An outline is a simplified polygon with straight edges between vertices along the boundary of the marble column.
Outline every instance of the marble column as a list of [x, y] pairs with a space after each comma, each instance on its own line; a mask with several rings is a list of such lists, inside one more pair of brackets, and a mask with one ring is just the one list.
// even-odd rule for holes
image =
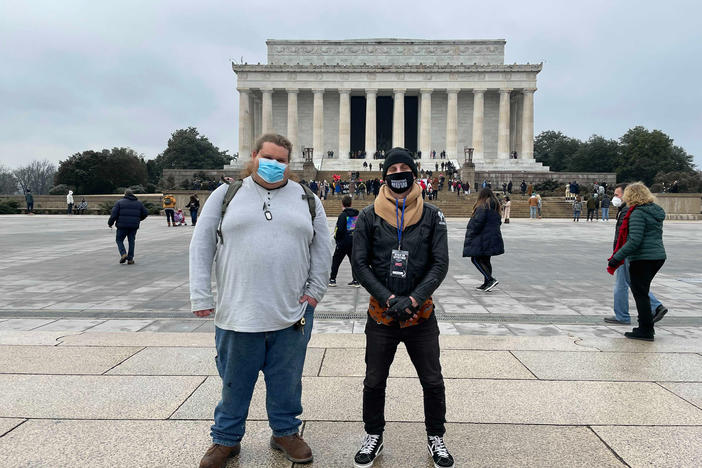
[[376, 119], [376, 106], [377, 90], [373, 89], [366, 89], [366, 111], [365, 134], [365, 151], [367, 154], [367, 159], [372, 159], [374, 154], [376, 151], [377, 140]]
[[254, 133], [253, 139], [254, 143], [262, 134], [261, 121], [261, 98], [258, 96], [254, 96], [254, 115], [253, 119], [254, 125], [253, 123]]
[[474, 98], [473, 113], [472, 140], [472, 147], [474, 148], [473, 157], [473, 162], [482, 162], [485, 160], [484, 155], [484, 139], [483, 134], [484, 112], [484, 95], [487, 89], [473, 89]]
[[393, 120], [392, 147], [405, 147], [404, 122], [404, 103], [405, 89], [394, 89]]
[[293, 151], [289, 159], [291, 161], [299, 159], [299, 155], [301, 155], [301, 149], [298, 145], [298, 89], [287, 89], [288, 104], [287, 109], [287, 137], [290, 141], [292, 143]]
[[522, 127], [521, 131], [522, 135], [521, 154], [517, 154], [519, 159], [534, 159], [533, 149], [534, 141], [534, 93], [537, 88], [528, 88], [523, 90], [522, 119]]
[[238, 130], [239, 140], [239, 161], [242, 162], [247, 161], [251, 156], [251, 131], [250, 99], [249, 90], [246, 88], [239, 88], [239, 126]]
[[431, 97], [432, 89], [421, 89], [421, 109], [420, 114], [421, 118], [420, 125], [420, 143], [419, 147], [422, 154], [422, 158], [429, 158], [431, 150]]
[[447, 92], [448, 96], [447, 107], [446, 142], [446, 149], [445, 149], [448, 159], [457, 159], [457, 105], [458, 89], [448, 89]]
[[498, 142], [497, 155], [497, 160], [509, 160], [509, 155], [510, 115], [510, 94], [513, 89], [504, 88], [499, 90], [500, 99], [499, 104]]
[[324, 89], [313, 89], [314, 96], [313, 105], [313, 152], [314, 156], [325, 157], [325, 151], [323, 147], [323, 99]]
[[272, 107], [272, 97], [273, 89], [263, 89], [262, 92], [262, 133], [264, 134], [273, 132]]
[[339, 142], [338, 146], [339, 150], [339, 159], [346, 160], [350, 159], [349, 151], [350, 153], [350, 89], [339, 89], [340, 98], [339, 111], [339, 130], [338, 134], [339, 138]]

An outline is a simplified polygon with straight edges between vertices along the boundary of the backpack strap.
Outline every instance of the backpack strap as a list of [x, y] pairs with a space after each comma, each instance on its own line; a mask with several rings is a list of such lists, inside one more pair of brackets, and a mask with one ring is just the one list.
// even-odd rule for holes
[[217, 235], [221, 244], [223, 244], [222, 225], [223, 219], [228, 206], [236, 194], [243, 184], [243, 180], [239, 179], [230, 183], [222, 203], [221, 211], [221, 215], [219, 225], [217, 231]]
[[308, 206], [312, 221], [313, 224], [316, 216], [316, 205], [315, 196], [311, 189], [305, 184], [300, 184], [304, 191], [302, 198], [307, 200]]

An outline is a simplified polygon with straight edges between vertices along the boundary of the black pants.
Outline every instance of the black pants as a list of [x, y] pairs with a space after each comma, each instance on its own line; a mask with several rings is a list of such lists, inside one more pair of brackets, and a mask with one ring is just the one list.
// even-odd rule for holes
[[[331, 271], [330, 275], [330, 279], [336, 279], [340, 265], [345, 257], [348, 256], [350, 263], [351, 261], [352, 245], [353, 245], [351, 241], [346, 241], [340, 244], [338, 242], [335, 251], [333, 255]], [[353, 279], [355, 280], [355, 276]], [[353, 277], [353, 270], [352, 275]]]
[[175, 224], [174, 216], [175, 212], [174, 209], [168, 208], [167, 208], [164, 210], [167, 218], [167, 222]]
[[490, 281], [494, 279], [492, 275], [491, 256], [475, 256], [471, 257], [471, 261], [478, 270], [484, 277], [484, 283], [486, 284]]
[[443, 436], [445, 432], [445, 415], [446, 411], [445, 388], [441, 371], [438, 325], [433, 313], [429, 320], [418, 325], [403, 328], [378, 324], [369, 316], [365, 327], [366, 341], [366, 373], [363, 394], [363, 417], [366, 434], [383, 434], [385, 423], [384, 415], [386, 384], [390, 367], [393, 361], [398, 344], [403, 341], [420, 380], [423, 390], [425, 422], [427, 434]]
[[[124, 255], [127, 254], [127, 259], [132, 261], [134, 257], [135, 245], [135, 238], [137, 229], [131, 229], [117, 228], [116, 235], [116, 241], [120, 255]], [[125, 249], [124, 242], [125, 237], [128, 241], [128, 251]]]
[[663, 265], [666, 260], [639, 260], [635, 261], [631, 261], [629, 269], [630, 277], [630, 287], [636, 303], [638, 315], [639, 328], [644, 332], [652, 332], [654, 327], [649, 295], [650, 285], [652, 280]]
[[587, 221], [591, 221], [594, 220], [595, 212], [595, 210], [593, 209], [588, 209], [587, 212]]

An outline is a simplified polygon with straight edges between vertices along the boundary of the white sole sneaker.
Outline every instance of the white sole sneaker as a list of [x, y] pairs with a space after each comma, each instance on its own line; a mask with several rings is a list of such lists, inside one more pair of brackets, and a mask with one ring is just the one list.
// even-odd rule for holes
[[375, 462], [382, 453], [384, 447], [382, 443], [381, 444], [375, 457], [370, 463], [365, 464], [361, 464], [357, 463], [354, 460], [354, 468], [369, 468], [373, 466]]
[[489, 292], [490, 291], [499, 284], [499, 281], [495, 280], [492, 284], [485, 288], [485, 292]]

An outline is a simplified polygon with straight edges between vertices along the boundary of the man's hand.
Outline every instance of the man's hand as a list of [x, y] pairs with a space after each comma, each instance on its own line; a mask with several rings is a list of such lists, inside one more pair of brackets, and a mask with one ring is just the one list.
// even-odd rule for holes
[[317, 306], [318, 302], [316, 299], [308, 295], [304, 295], [300, 298], [299, 302], [302, 303], [306, 302], [311, 306], [314, 308]]
[[201, 318], [207, 317], [213, 313], [214, 313], [214, 309], [204, 309], [206, 310], [202, 310], [194, 311], [193, 314]]
[[613, 258], [612, 259], [608, 261], [608, 266], [612, 268], [616, 268], [618, 266], [619, 262]]
[[394, 297], [388, 300], [389, 308], [387, 314], [399, 321], [406, 321], [416, 319], [418, 318], [417, 302], [414, 298], [406, 296]]

